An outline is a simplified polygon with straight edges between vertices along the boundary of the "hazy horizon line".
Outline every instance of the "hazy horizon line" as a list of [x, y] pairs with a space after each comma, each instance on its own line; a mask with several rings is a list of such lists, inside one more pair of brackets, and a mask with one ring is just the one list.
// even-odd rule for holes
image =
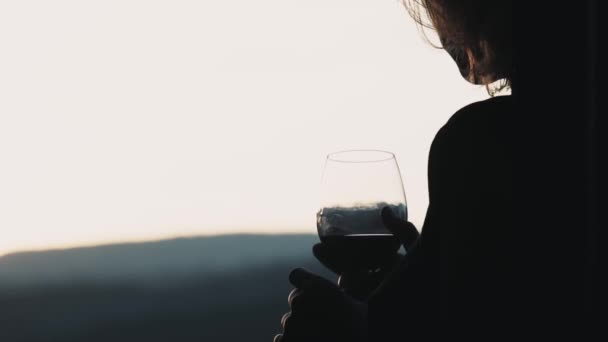
[[288, 235], [318, 235], [307, 229], [300, 231], [291, 230], [282, 232], [265, 230], [256, 231], [246, 230], [240, 231], [230, 231], [223, 233], [214, 232], [206, 234], [202, 233], [188, 235], [184, 234], [161, 236], [152, 238], [132, 239], [108, 240], [95, 243], [88, 243], [60, 246], [36, 247], [10, 250], [5, 252], [0, 251], [0, 259], [7, 256], [24, 253], [30, 253], [54, 251], [63, 251], [109, 246], [137, 244], [141, 244], [158, 242], [185, 239], [206, 238], [225, 236], [256, 236], [265, 235], [269, 236]]

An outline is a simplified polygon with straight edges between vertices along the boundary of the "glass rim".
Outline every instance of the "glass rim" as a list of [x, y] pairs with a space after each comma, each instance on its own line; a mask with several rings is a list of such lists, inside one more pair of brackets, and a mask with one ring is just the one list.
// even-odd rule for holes
[[[350, 150], [345, 150], [333, 152], [327, 155], [327, 159], [333, 162], [348, 163], [374, 163], [395, 160], [395, 156], [394, 153], [388, 151], [375, 149], [352, 149]], [[372, 157], [365, 159], [360, 159], [358, 160], [354, 158], [352, 159], [341, 157], [350, 154], [354, 154], [356, 153], [373, 155], [377, 156], [372, 158]]]

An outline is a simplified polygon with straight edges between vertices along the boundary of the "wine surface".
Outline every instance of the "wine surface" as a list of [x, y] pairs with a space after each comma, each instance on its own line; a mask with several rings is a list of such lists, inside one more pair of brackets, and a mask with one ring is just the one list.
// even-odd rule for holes
[[336, 206], [322, 208], [317, 214], [317, 225], [318, 233], [321, 238], [332, 235], [382, 234], [391, 234], [384, 226], [382, 221], [381, 212], [384, 207], [388, 207], [392, 210], [396, 217], [407, 220], [407, 207], [403, 204], [391, 204], [379, 202], [355, 206], [345, 207]]

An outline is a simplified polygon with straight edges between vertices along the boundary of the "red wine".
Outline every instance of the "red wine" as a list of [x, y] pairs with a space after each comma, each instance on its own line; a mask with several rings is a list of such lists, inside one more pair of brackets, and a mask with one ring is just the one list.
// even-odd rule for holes
[[392, 262], [400, 246], [398, 239], [393, 234], [352, 234], [350, 235], [328, 235], [320, 237], [323, 244], [327, 246], [330, 250], [336, 250], [332, 254], [337, 257], [332, 262], [335, 267], [343, 272], [362, 270], [374, 270], [384, 267]]

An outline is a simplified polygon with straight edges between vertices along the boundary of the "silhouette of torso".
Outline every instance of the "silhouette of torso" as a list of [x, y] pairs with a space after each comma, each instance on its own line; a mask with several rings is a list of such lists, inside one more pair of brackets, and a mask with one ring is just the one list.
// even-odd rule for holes
[[429, 191], [429, 206], [419, 241], [408, 253], [398, 272], [381, 287], [369, 301], [371, 334], [379, 338], [393, 336], [397, 332], [407, 330], [421, 330], [421, 324], [453, 323], [479, 325], [483, 320], [491, 321], [504, 312], [509, 301], [509, 284], [512, 279], [511, 258], [518, 246], [512, 245], [514, 230], [514, 209], [512, 194], [512, 145], [517, 137], [512, 134], [512, 96], [501, 96], [466, 106], [457, 112], [436, 135], [431, 148], [428, 173]]

